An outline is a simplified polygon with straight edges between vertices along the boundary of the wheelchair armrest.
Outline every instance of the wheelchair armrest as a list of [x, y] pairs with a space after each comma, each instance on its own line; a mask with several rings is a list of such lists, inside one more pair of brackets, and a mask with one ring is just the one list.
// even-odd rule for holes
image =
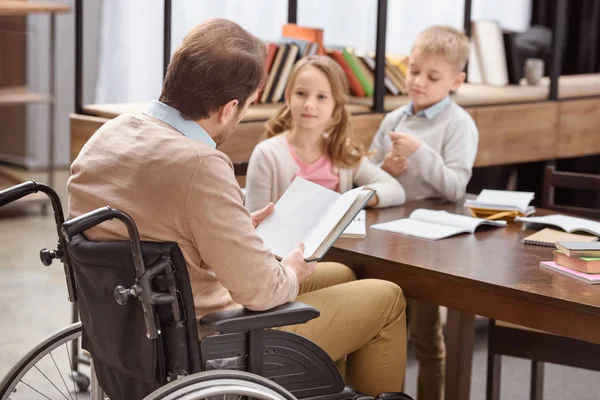
[[299, 324], [304, 323], [319, 316], [320, 312], [313, 307], [300, 302], [290, 302], [265, 311], [253, 311], [243, 308], [216, 312], [203, 316], [200, 321], [200, 325], [209, 330], [224, 333], [232, 333]]

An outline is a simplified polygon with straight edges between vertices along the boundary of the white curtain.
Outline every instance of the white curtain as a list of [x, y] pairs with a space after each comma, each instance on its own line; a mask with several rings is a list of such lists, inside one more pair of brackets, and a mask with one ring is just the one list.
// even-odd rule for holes
[[[112, 103], [148, 101], [159, 97], [162, 79], [163, 0], [104, 0], [103, 6], [99, 73], [95, 103]], [[233, 20], [262, 39], [274, 41], [280, 37], [281, 25], [287, 22], [287, 0], [174, 0], [172, 14], [172, 50], [176, 48], [189, 30], [203, 20], [219, 17]], [[326, 45], [342, 45], [371, 50], [375, 49], [377, 5], [377, 0], [298, 0], [298, 25], [324, 28], [324, 40]], [[416, 35], [427, 26], [435, 24], [445, 24], [459, 28], [463, 27], [464, 0], [389, 0], [386, 45], [388, 51], [407, 54]], [[504, 29], [524, 32], [529, 26], [532, 0], [473, 0], [472, 19], [496, 19]]]

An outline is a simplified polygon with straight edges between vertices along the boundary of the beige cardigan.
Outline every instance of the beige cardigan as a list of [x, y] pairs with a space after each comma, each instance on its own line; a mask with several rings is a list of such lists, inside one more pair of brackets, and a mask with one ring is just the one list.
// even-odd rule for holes
[[[294, 300], [297, 296], [299, 285], [294, 271], [276, 261], [253, 228], [249, 212], [243, 205], [243, 196], [235, 178], [231, 162], [227, 156], [198, 140], [189, 139], [162, 121], [146, 115], [123, 115], [104, 124], [85, 145], [71, 167], [71, 177], [68, 182], [69, 198], [69, 215], [73, 217], [106, 205], [123, 210], [131, 216], [137, 224], [142, 240], [176, 242], [180, 247], [188, 267], [198, 318], [208, 313], [243, 306], [255, 310], [263, 310]], [[124, 225], [117, 220], [104, 223], [86, 233], [93, 240], [124, 239], [128, 236]]]
[[[291, 183], [292, 178], [299, 169], [289, 152], [284, 133], [261, 142], [255, 147], [250, 158], [246, 178], [246, 207], [252, 212], [263, 208], [270, 202], [275, 202], [280, 198]], [[379, 201], [377, 207], [388, 207], [403, 204], [405, 200], [405, 191], [398, 181], [363, 157], [359, 165], [351, 169], [338, 169], [339, 179], [338, 192], [343, 193], [351, 189], [354, 184], [361, 186], [365, 185], [372, 189], [376, 190]]]

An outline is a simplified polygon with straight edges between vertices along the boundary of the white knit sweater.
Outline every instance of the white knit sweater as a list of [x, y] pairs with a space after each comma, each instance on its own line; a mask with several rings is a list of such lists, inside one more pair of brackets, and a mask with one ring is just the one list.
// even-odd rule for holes
[[[246, 178], [246, 196], [245, 205], [252, 212], [263, 208], [270, 202], [276, 202], [290, 185], [294, 175], [299, 169], [292, 157], [287, 146], [285, 134], [281, 134], [261, 142], [255, 147], [250, 158]], [[368, 187], [376, 191], [379, 201], [377, 207], [388, 207], [403, 204], [405, 200], [405, 191], [398, 181], [372, 163], [364, 156], [359, 165], [351, 169], [343, 168], [334, 170], [339, 176], [338, 192], [343, 193], [351, 189], [355, 185]]]

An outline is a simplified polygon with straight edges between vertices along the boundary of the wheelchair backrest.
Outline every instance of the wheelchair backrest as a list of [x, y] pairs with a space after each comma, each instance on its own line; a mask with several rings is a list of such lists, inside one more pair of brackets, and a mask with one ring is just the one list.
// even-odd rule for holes
[[152, 280], [153, 291], [174, 294], [178, 301], [173, 305], [156, 305], [154, 309], [158, 338], [154, 340], [147, 339], [146, 324], [140, 298], [121, 299], [121, 306], [115, 298], [115, 287], [130, 288], [136, 281], [136, 271], [133, 260], [131, 243], [127, 241], [92, 242], [82, 234], [77, 234], [66, 244], [77, 286], [78, 306], [83, 329], [82, 347], [91, 352], [99, 383], [110, 398], [141, 398], [178, 376], [200, 371], [199, 347], [193, 297], [185, 261], [177, 244], [173, 243], [141, 242], [141, 248], [147, 274], [156, 266], [168, 264], [167, 273], [157, 275]]

